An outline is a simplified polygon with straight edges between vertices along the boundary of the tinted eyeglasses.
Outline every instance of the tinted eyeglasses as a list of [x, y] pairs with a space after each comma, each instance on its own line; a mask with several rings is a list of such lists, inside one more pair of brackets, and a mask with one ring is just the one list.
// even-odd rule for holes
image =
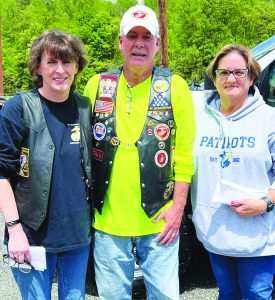
[[231, 73], [232, 74], [233, 74], [235, 78], [245, 78], [248, 74], [248, 69], [236, 69], [232, 71], [231, 71], [224, 69], [216, 69], [215, 72], [217, 76], [218, 77], [222, 79], [227, 79]]
[[4, 254], [3, 257], [3, 262], [9, 266], [11, 267], [15, 267], [17, 264], [19, 271], [21, 271], [23, 273], [30, 273], [32, 269], [33, 271], [34, 269], [34, 268], [29, 261], [25, 260], [24, 259], [24, 263], [18, 263], [15, 259], [10, 257], [8, 254]]

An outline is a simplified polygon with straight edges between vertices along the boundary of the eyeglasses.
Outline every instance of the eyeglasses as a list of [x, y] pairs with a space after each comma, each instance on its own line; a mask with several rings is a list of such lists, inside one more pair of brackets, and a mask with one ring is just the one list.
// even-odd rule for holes
[[131, 86], [130, 88], [127, 84], [127, 87], [126, 94], [127, 100], [125, 104], [125, 112], [129, 115], [131, 113], [132, 107], [132, 97], [133, 99], [132, 91]]
[[231, 71], [224, 69], [218, 69], [214, 71], [218, 77], [222, 79], [225, 79], [229, 77], [231, 73], [232, 74], [233, 74], [235, 78], [244, 78], [246, 77], [248, 73], [248, 69], [236, 69], [232, 71]]
[[3, 262], [9, 266], [11, 267], [15, 267], [17, 263], [19, 271], [21, 271], [23, 273], [30, 273], [32, 269], [33, 271], [34, 269], [34, 268], [29, 261], [25, 260], [24, 259], [24, 263], [18, 263], [15, 259], [10, 257], [8, 254], [4, 254], [3, 257]]

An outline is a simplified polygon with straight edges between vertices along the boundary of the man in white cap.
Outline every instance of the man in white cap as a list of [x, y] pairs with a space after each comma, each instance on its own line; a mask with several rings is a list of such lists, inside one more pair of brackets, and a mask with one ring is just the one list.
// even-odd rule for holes
[[171, 74], [169, 70], [154, 67], [154, 60], [160, 44], [158, 21], [154, 11], [142, 4], [130, 8], [124, 15], [120, 25], [119, 46], [124, 58], [123, 66], [113, 71], [91, 77], [83, 93], [90, 98], [93, 106], [93, 138], [94, 142], [92, 150], [94, 177], [93, 187], [94, 195], [95, 219], [92, 226], [95, 228], [94, 253], [96, 281], [100, 298], [111, 300], [131, 299], [131, 293], [134, 271], [135, 255], [144, 277], [148, 299], [179, 299], [178, 261], [179, 231], [193, 170], [192, 150], [195, 131], [193, 106], [191, 97], [187, 84], [181, 77]]

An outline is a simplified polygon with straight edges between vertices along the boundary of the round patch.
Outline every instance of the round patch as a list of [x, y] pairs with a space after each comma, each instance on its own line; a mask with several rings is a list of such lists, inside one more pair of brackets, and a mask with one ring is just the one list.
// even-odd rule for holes
[[159, 93], [164, 92], [166, 92], [169, 88], [169, 84], [167, 80], [156, 80], [153, 85], [154, 92], [155, 91]]
[[95, 139], [99, 141], [103, 139], [105, 137], [106, 133], [106, 128], [104, 124], [99, 122], [95, 124], [94, 123], [93, 130], [93, 134]]
[[154, 132], [155, 136], [158, 140], [163, 141], [167, 140], [168, 136], [169, 138], [170, 131], [169, 127], [165, 124], [159, 124], [155, 127]]
[[159, 142], [158, 145], [159, 149], [165, 149], [165, 143], [163, 142]]
[[168, 160], [168, 156], [167, 152], [163, 150], [159, 150], [155, 155], [155, 162], [157, 166], [161, 168], [165, 166], [167, 164]]
[[119, 137], [114, 136], [116, 137], [112, 137], [111, 141], [110, 141], [113, 146], [118, 146], [120, 142], [118, 138]]
[[147, 128], [147, 134], [149, 135], [153, 135], [153, 131], [150, 127], [148, 130]]

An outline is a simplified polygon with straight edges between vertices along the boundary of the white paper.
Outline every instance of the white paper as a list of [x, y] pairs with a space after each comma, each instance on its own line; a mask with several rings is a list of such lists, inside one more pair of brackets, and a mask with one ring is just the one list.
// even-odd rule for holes
[[[30, 262], [34, 269], [38, 271], [43, 271], [47, 269], [46, 262], [46, 252], [44, 247], [34, 246], [30, 246], [31, 262]], [[18, 268], [18, 263], [14, 264], [11, 261], [10, 265], [11, 267], [15, 267]]]
[[216, 186], [212, 199], [213, 202], [216, 202], [225, 204], [230, 205], [233, 200], [241, 200], [246, 198], [255, 199], [259, 199], [265, 195], [267, 191], [263, 190], [257, 190], [242, 186], [226, 180], [219, 180]]
[[30, 246], [31, 262], [32, 266], [38, 271], [43, 271], [47, 269], [46, 262], [46, 252], [44, 247], [34, 246]]

